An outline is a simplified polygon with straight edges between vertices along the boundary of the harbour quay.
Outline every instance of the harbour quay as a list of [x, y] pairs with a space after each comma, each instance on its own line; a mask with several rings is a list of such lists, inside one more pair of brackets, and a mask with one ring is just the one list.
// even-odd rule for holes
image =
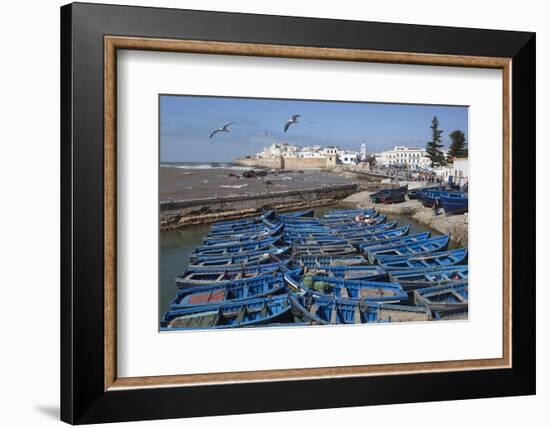
[[330, 209], [317, 217], [313, 209], [282, 213], [269, 209], [254, 217], [213, 223], [197, 242], [184, 261], [180, 259], [181, 269], [175, 278], [172, 297], [160, 319], [160, 330], [218, 329], [231, 328], [317, 326], [337, 324], [362, 324], [453, 320], [468, 319], [468, 252], [466, 247], [449, 248], [449, 235], [432, 235], [430, 231], [414, 231], [409, 224], [401, 224], [371, 208], [354, 209]]

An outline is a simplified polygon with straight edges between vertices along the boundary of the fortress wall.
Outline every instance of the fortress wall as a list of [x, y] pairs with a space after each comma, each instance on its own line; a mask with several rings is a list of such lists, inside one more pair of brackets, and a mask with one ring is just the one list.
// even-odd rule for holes
[[305, 159], [301, 158], [283, 158], [284, 169], [294, 170], [297, 169], [323, 169], [327, 167], [327, 163], [325, 158], [309, 158]]
[[262, 167], [272, 169], [282, 169], [282, 158], [239, 158], [234, 161], [240, 165], [250, 167]]
[[276, 158], [240, 158], [234, 161], [240, 165], [251, 167], [261, 167], [273, 169], [286, 169], [290, 170], [311, 169], [321, 169], [330, 168], [337, 165], [334, 161], [334, 165], [330, 165], [325, 158], [285, 158], [280, 157]]

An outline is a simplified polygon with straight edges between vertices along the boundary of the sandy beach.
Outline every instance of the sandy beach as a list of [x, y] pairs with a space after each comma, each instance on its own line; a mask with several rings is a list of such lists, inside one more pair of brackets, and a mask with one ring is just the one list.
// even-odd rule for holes
[[170, 200], [179, 201], [212, 197], [219, 197], [249, 195], [267, 192], [275, 192], [316, 188], [328, 185], [353, 183], [351, 179], [326, 171], [277, 171], [271, 172], [267, 171], [267, 175], [248, 178], [241, 176], [245, 172], [250, 170], [246, 168], [202, 168], [179, 166], [160, 166], [160, 201], [165, 202]]

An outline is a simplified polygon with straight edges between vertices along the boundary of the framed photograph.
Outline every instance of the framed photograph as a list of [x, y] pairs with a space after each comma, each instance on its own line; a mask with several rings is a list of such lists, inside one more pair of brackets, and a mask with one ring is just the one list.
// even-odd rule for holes
[[61, 7], [62, 250], [61, 335], [61, 419], [76, 424], [535, 394], [535, 37], [532, 33], [76, 3]]

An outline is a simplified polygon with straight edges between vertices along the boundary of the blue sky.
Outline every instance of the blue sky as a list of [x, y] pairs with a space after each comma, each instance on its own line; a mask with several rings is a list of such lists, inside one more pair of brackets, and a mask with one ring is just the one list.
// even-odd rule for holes
[[[364, 141], [369, 152], [377, 152], [391, 148], [396, 145], [425, 146], [431, 135], [430, 127], [433, 116], [438, 117], [443, 134], [443, 143], [449, 145], [449, 133], [459, 128], [468, 136], [468, 108], [460, 106], [421, 105], [315, 101], [160, 95], [160, 152], [161, 162], [192, 162], [211, 161], [226, 162], [240, 156], [257, 153], [266, 145], [276, 142], [302, 145], [323, 145], [334, 144], [344, 149], [359, 150], [360, 144]], [[211, 139], [207, 138], [212, 131], [228, 122], [236, 122], [229, 133], [218, 133]], [[292, 114], [300, 114], [299, 123], [292, 125], [286, 134], [282, 131], [286, 122]]]

